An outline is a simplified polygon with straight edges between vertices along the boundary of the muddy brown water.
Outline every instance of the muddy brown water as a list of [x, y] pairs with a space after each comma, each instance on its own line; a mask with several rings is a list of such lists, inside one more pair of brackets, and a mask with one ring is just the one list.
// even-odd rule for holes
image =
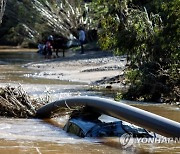
[[[63, 125], [67, 122], [68, 116], [65, 116], [47, 120], [35, 119], [20, 119], [8, 118], [0, 117], [0, 154], [19, 153], [25, 153], [29, 154], [30, 153], [34, 154], [39, 153], [45, 154], [56, 153], [125, 153], [180, 153], [180, 143], [137, 143], [130, 147], [125, 149], [120, 143], [119, 139], [109, 138], [98, 138], [100, 139], [92, 138], [80, 138], [71, 134], [68, 134], [62, 130]], [[19, 51], [15, 51], [11, 52], [6, 50], [6, 52], [0, 52], [0, 85], [4, 86], [7, 84], [18, 85], [18, 83], [22, 84], [24, 89], [28, 91], [32, 95], [35, 97], [41, 97], [45, 96], [45, 91], [50, 91], [52, 96], [51, 101], [70, 96], [84, 95], [93, 96], [97, 96], [104, 97], [112, 99], [112, 92], [96, 91], [91, 91], [88, 86], [83, 84], [64, 81], [44, 79], [29, 78], [23, 74], [34, 73], [34, 70], [30, 70], [21, 66], [28, 63], [41, 61], [45, 58], [35, 52], [29, 52], [28, 50], [25, 52]], [[123, 102], [143, 109], [157, 114], [179, 122], [180, 122], [180, 109], [176, 106], [161, 104], [157, 104], [153, 103], [149, 104], [144, 102], [142, 103], [137, 102], [123, 101]]]

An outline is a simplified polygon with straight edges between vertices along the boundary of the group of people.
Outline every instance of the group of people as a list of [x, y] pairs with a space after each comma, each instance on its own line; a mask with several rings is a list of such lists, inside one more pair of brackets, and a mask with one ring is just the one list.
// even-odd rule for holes
[[[45, 55], [46, 58], [51, 58], [53, 49], [53, 43], [54, 39], [52, 35], [49, 35], [45, 44], [39, 44], [38, 47], [38, 53], [40, 53], [44, 55]], [[85, 42], [86, 37], [85, 32], [82, 28], [78, 28], [78, 38], [81, 48], [81, 54], [84, 54], [84, 49], [83, 45]]]
[[52, 55], [53, 45], [53, 41], [54, 39], [52, 35], [50, 35], [50, 37], [49, 35], [45, 44], [40, 44], [42, 43], [38, 44], [38, 53], [45, 55], [45, 57], [50, 58]]

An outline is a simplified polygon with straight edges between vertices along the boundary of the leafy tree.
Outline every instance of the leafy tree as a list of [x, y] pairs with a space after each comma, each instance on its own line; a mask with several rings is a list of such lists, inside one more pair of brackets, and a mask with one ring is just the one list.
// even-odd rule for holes
[[104, 50], [111, 49], [117, 54], [126, 54], [130, 64], [126, 73], [130, 88], [128, 92], [123, 96], [129, 99], [134, 99], [151, 100], [156, 101], [164, 95], [164, 97], [168, 98], [170, 94], [172, 100], [179, 101], [179, 61], [179, 24], [180, 18], [179, 11], [180, 1], [175, 0], [169, 1], [156, 0], [152, 1], [147, 0], [143, 1], [131, 0], [114, 0], [110, 1], [106, 0], [94, 0], [91, 7], [94, 8], [94, 12], [96, 17], [94, 22], [100, 27], [99, 34], [99, 43]]

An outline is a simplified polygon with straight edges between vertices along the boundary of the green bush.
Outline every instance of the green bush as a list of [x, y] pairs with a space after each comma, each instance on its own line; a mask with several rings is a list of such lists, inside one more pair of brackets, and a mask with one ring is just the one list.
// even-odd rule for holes
[[144, 100], [157, 101], [162, 98], [166, 101], [179, 101], [180, 91], [179, 85], [180, 81], [179, 59], [180, 37], [180, 1], [174, 0], [169, 1], [167, 0], [142, 1], [132, 0], [114, 0], [110, 1], [106, 0], [94, 0], [93, 4], [97, 17], [97, 22], [99, 22], [100, 28], [98, 32], [99, 42], [102, 48], [106, 50], [113, 49], [115, 53], [120, 55], [125, 54], [128, 56], [129, 66], [126, 73], [127, 83], [130, 83], [129, 91], [122, 96], [125, 98], [137, 100], [140, 99]]

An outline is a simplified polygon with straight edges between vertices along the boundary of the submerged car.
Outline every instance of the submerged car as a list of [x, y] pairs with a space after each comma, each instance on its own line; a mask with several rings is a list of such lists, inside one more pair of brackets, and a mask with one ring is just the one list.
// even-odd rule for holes
[[[103, 98], [96, 97], [92, 96], [79, 96], [75, 97], [65, 98], [60, 100], [49, 103], [37, 110], [36, 115], [37, 118], [48, 118], [53, 117], [53, 114], [57, 115], [63, 112], [59, 110], [66, 110], [66, 114], [68, 109], [70, 113], [76, 108], [83, 107], [92, 108], [86, 111], [92, 113], [86, 115], [85, 111], [82, 115], [80, 111], [76, 112], [73, 117], [72, 114], [68, 122], [64, 128], [67, 132], [71, 132], [71, 126], [75, 125], [79, 129], [74, 133], [80, 136], [99, 136], [103, 134], [107, 134], [112, 131], [106, 131], [102, 133], [98, 133], [95, 135], [91, 132], [101, 132], [102, 128], [106, 128], [106, 126], [113, 127], [113, 125], [117, 126], [121, 125], [121, 129], [128, 133], [132, 133], [134, 136], [143, 135], [150, 135], [146, 130], [142, 128], [138, 128], [133, 125], [133, 127], [130, 125], [126, 126], [121, 122], [121, 118], [131, 123], [135, 124], [148, 129], [158, 134], [153, 134], [153, 138], [154, 137], [159, 134], [160, 135], [169, 137], [179, 137], [180, 131], [180, 124], [177, 122], [144, 110], [122, 103]], [[100, 122], [98, 114], [105, 114], [119, 118], [120, 124], [113, 122], [109, 124], [105, 124], [104, 122]], [[87, 128], [88, 123], [93, 123]], [[94, 114], [92, 111], [99, 112]], [[120, 135], [122, 132], [118, 130]], [[112, 134], [118, 134], [113, 132]], [[84, 122], [81, 126], [80, 124]], [[95, 131], [95, 127], [97, 130]]]
[[66, 124], [63, 129], [67, 132], [73, 134], [74, 134], [80, 137], [119, 137], [126, 133], [131, 134], [135, 137], [153, 137], [148, 131], [143, 128], [137, 126], [121, 120], [105, 115], [101, 115], [96, 113], [92, 113], [88, 112], [90, 113], [86, 113], [86, 115], [82, 114], [82, 113], [71, 117]]

